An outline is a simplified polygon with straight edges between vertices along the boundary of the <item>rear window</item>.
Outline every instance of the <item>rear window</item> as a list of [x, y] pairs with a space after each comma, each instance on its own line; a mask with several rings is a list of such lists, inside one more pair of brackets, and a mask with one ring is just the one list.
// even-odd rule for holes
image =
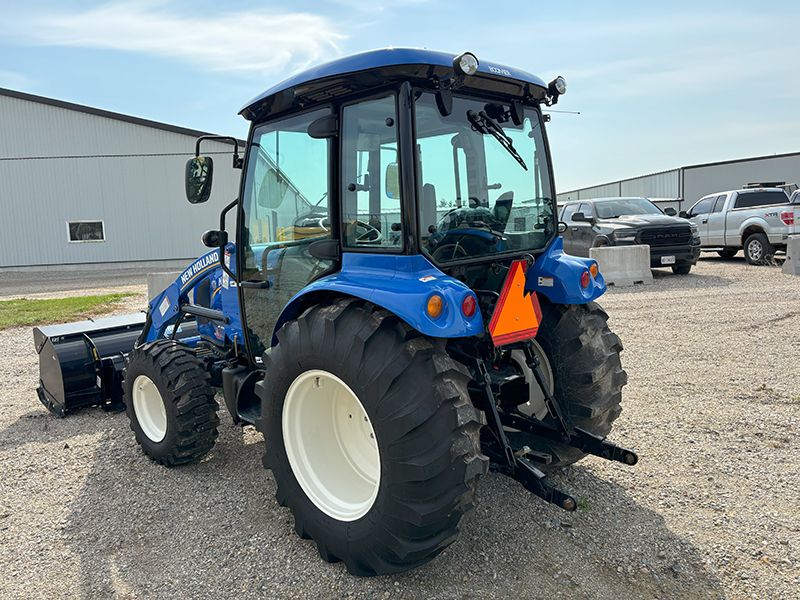
[[755, 207], [778, 204], [788, 203], [789, 199], [787, 195], [781, 191], [755, 191], [753, 192], [740, 192], [736, 200], [734, 208], [746, 208]]

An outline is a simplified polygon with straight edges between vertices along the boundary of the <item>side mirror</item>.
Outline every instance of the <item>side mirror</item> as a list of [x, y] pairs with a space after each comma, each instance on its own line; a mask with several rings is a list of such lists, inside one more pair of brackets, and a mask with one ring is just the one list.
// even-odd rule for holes
[[564, 221], [559, 221], [558, 224], [558, 233], [561, 234], [565, 233], [567, 231], [568, 227], [567, 223], [563, 222]]
[[387, 198], [400, 199], [399, 178], [399, 173], [398, 164], [395, 162], [387, 165], [384, 179], [385, 183], [385, 191]]
[[582, 212], [577, 212], [572, 215], [571, 220], [575, 222], [582, 222], [593, 223], [594, 221], [593, 217], [587, 216]]
[[211, 157], [195, 157], [186, 162], [185, 181], [186, 195], [189, 202], [193, 204], [205, 203], [209, 198], [211, 193], [213, 174], [213, 161]]
[[672, 207], [668, 207], [664, 209], [664, 213], [668, 216], [674, 217], [677, 215], [677, 211]]
[[680, 211], [679, 213], [679, 217], [684, 218], [690, 218], [690, 215], [685, 211]]

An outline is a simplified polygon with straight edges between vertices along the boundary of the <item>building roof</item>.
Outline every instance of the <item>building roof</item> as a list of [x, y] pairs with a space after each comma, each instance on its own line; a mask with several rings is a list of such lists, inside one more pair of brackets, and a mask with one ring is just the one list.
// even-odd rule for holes
[[[16, 91], [0, 87], [0, 95], [36, 103], [93, 115], [101, 117], [180, 134], [195, 137], [206, 135], [214, 135], [209, 133], [131, 116], [59, 100]], [[233, 143], [222, 140], [222, 143]]]

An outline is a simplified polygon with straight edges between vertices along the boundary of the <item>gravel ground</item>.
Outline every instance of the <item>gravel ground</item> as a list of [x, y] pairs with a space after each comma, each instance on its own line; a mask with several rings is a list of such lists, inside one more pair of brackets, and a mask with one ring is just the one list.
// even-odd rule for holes
[[[263, 441], [253, 427], [236, 427], [223, 412], [218, 445], [200, 464], [168, 470], [146, 459], [136, 445], [125, 416], [88, 408], [61, 420], [50, 415], [37, 400], [38, 364], [29, 327], [0, 332], [0, 598], [219, 599], [223, 598], [418, 599], [548, 598], [581, 599], [800, 599], [800, 440], [800, 278], [782, 274], [778, 267], [749, 267], [742, 258], [726, 260], [704, 257], [688, 277], [656, 270], [654, 285], [612, 289], [600, 300], [624, 344], [623, 363], [629, 374], [621, 415], [610, 437], [641, 455], [634, 468], [589, 457], [554, 478], [580, 499], [580, 510], [570, 514], [541, 502], [512, 480], [492, 473], [479, 482], [479, 506], [462, 521], [460, 538], [429, 565], [399, 576], [360, 579], [349, 576], [342, 564], [328, 564], [319, 559], [313, 542], [296, 537], [290, 512], [276, 504], [274, 479], [260, 464]], [[125, 289], [138, 293], [121, 312], [133, 312], [146, 304], [142, 277], [125, 282]], [[70, 294], [99, 291], [89, 282], [69, 286]], [[39, 289], [33, 281], [13, 289], [19, 295]]]

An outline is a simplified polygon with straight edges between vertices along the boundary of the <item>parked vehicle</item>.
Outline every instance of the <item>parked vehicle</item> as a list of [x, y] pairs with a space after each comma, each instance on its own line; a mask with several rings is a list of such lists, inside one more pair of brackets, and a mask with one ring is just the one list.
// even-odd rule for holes
[[560, 218], [567, 228], [562, 234], [565, 251], [573, 255], [588, 257], [592, 248], [607, 246], [621, 246], [637, 244], [646, 244], [650, 246], [651, 268], [670, 267], [675, 274], [688, 274], [700, 255], [700, 244], [696, 226], [685, 219], [676, 217], [676, 210], [669, 208], [664, 212], [647, 198], [598, 198], [568, 202], [564, 205]]
[[[606, 289], [595, 261], [565, 254], [555, 224], [555, 192], [542, 108], [556, 103], [567, 87], [561, 77], [549, 83], [518, 69], [427, 50], [387, 49], [346, 57], [293, 76], [248, 103], [241, 112], [252, 123], [244, 161], [234, 154], [233, 167], [243, 169], [240, 195], [221, 211], [220, 228], [206, 232], [202, 240], [211, 249], [150, 303], [147, 318], [37, 329], [42, 401], [56, 413], [122, 396], [136, 439], [147, 456], [169, 467], [198, 461], [214, 446], [218, 424], [215, 390], [219, 388], [235, 423], [253, 423], [266, 439], [263, 463], [275, 476], [278, 501], [292, 510], [298, 535], [314, 540], [324, 561], [343, 561], [353, 575], [393, 574], [426, 563], [454, 541], [461, 516], [474, 506], [476, 485], [491, 463], [535, 494], [565, 510], [576, 510], [578, 501], [547, 478], [544, 471], [571, 464], [588, 454], [633, 465], [637, 455], [605, 439], [620, 412], [621, 390], [628, 378], [620, 363], [621, 342], [608, 328], [606, 313], [594, 302]], [[187, 197], [192, 204], [209, 200], [213, 170], [212, 158], [199, 156], [201, 138], [186, 170]], [[224, 219], [233, 210], [237, 228], [229, 241]], [[454, 207], [443, 218], [437, 214], [438, 199]]]
[[703, 251], [717, 251], [719, 255], [725, 258], [733, 257], [739, 250], [744, 249], [745, 258], [750, 265], [768, 264], [776, 251], [785, 251], [788, 238], [794, 227], [794, 211], [790, 205], [790, 198], [782, 188], [771, 188], [751, 188], [719, 192], [703, 197], [687, 211], [680, 214], [692, 221], [698, 228]]

